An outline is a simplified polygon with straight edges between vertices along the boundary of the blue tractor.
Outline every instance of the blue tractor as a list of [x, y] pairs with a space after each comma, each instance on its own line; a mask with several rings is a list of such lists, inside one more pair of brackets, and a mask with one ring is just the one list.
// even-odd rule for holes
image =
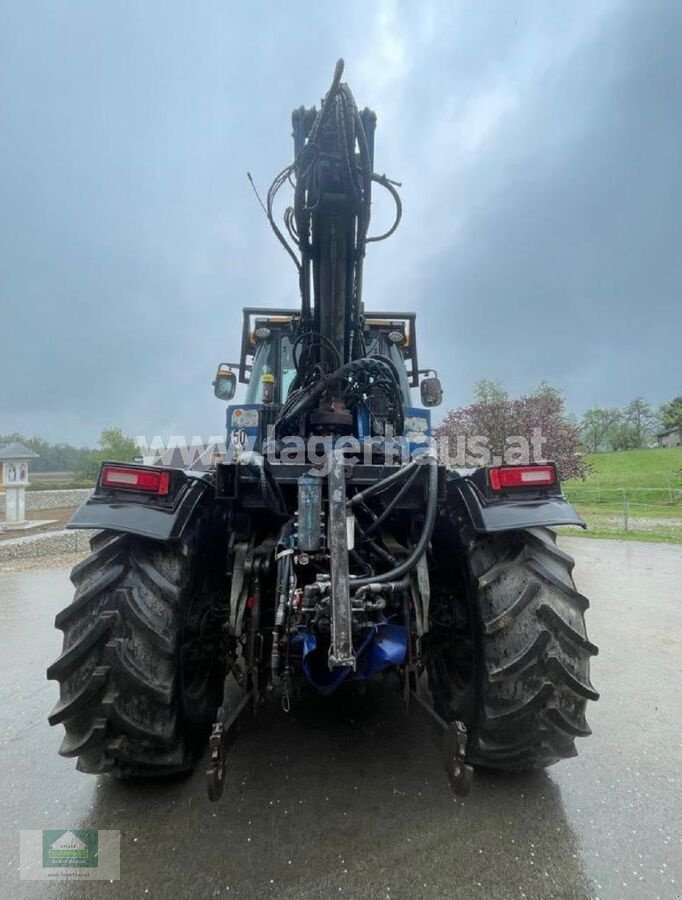
[[[442, 729], [447, 773], [453, 790], [466, 794], [476, 765], [505, 771], [544, 767], [575, 754], [575, 738], [589, 735], [585, 704], [598, 696], [589, 679], [589, 658], [598, 651], [585, 634], [584, 613], [589, 603], [572, 581], [573, 560], [557, 546], [553, 525], [585, 525], [563, 496], [556, 468], [549, 462], [453, 469], [434, 450], [429, 409], [441, 402], [441, 385], [434, 372], [419, 367], [414, 313], [366, 311], [361, 291], [367, 245], [394, 233], [402, 210], [396, 183], [373, 171], [375, 114], [356, 105], [339, 62], [321, 107], [293, 111], [294, 161], [276, 176], [264, 205], [271, 226], [296, 268], [301, 304], [296, 310], [245, 309], [239, 363], [220, 365], [214, 380], [214, 394], [228, 403], [226, 446], [203, 465], [184, 468], [105, 462], [92, 495], [78, 510], [70, 527], [95, 529], [90, 556], [72, 570], [75, 598], [55, 619], [64, 636], [63, 652], [47, 671], [60, 685], [60, 697], [48, 720], [66, 728], [60, 755], [76, 758], [80, 771], [129, 778], [167, 775], [193, 767], [209, 745], [208, 792], [213, 800], [223, 791], [228, 736], [239, 719], [257, 712], [275, 696], [288, 709], [306, 686], [324, 696], [356, 689], [381, 673], [394, 673], [406, 703], [415, 702]], [[383, 236], [369, 232], [372, 189], [386, 189], [396, 203], [395, 223]], [[275, 197], [287, 185], [294, 195], [280, 225], [274, 215]], [[238, 381], [246, 386], [243, 403], [233, 402]]]

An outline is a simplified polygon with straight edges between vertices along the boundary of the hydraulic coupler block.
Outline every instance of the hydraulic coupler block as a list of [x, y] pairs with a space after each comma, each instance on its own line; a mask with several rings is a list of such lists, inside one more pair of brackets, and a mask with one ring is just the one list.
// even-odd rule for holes
[[320, 551], [323, 545], [322, 536], [322, 495], [323, 479], [319, 476], [304, 473], [298, 480], [297, 536], [297, 548], [300, 553], [314, 553]]

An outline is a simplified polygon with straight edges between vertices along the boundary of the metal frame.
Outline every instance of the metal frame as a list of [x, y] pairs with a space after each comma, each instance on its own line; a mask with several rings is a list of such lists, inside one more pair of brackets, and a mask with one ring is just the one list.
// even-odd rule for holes
[[[239, 370], [239, 383], [248, 384], [250, 379], [246, 375], [251, 372], [252, 367], [246, 361], [251, 352], [251, 345], [252, 319], [258, 316], [269, 317], [290, 317], [292, 321], [301, 315], [300, 310], [268, 307], [244, 307], [243, 314]], [[365, 323], [384, 319], [404, 323], [407, 327], [408, 343], [407, 352], [404, 356], [405, 361], [410, 363], [407, 373], [410, 387], [419, 387], [419, 370], [416, 331], [416, 312], [372, 311], [363, 313]]]
[[268, 307], [245, 307], [243, 310], [243, 316], [241, 342], [239, 370], [239, 383], [248, 384], [250, 379], [246, 378], [246, 373], [251, 371], [252, 367], [246, 363], [246, 359], [250, 354], [251, 343], [250, 339], [251, 331], [251, 318], [258, 316], [264, 316], [268, 317], [283, 316], [294, 318], [300, 317], [300, 310]]
[[364, 316], [365, 322], [380, 319], [386, 319], [403, 322], [408, 324], [408, 328], [407, 332], [409, 336], [408, 353], [404, 356], [405, 360], [411, 362], [411, 369], [407, 371], [410, 387], [419, 387], [419, 373], [416, 332], [416, 312], [399, 312], [373, 311], [369, 312], [365, 311]]

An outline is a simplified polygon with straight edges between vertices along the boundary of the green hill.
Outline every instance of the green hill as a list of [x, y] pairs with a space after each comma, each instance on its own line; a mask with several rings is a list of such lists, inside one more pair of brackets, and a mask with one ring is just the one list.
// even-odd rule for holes
[[682, 447], [646, 449], [590, 454], [586, 458], [592, 470], [585, 481], [575, 481], [565, 483], [572, 488], [597, 489], [652, 488], [657, 489], [673, 487], [682, 490]]
[[575, 505], [590, 527], [588, 535], [600, 537], [610, 537], [682, 543], [682, 448], [656, 448], [593, 454], [586, 457], [592, 469], [584, 481], [576, 480], [564, 482], [564, 491], [568, 499]]

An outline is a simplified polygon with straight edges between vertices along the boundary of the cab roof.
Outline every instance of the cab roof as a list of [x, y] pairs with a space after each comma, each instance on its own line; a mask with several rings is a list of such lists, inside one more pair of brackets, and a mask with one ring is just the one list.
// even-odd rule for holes
[[[239, 373], [239, 382], [248, 383], [252, 367], [248, 360], [253, 357], [255, 346], [254, 330], [258, 327], [267, 326], [274, 330], [291, 330], [301, 317], [298, 310], [262, 307], [245, 307], [243, 311], [243, 319]], [[418, 387], [418, 366], [416, 332], [416, 312], [400, 312], [372, 311], [365, 314], [365, 330], [402, 330], [405, 336], [405, 341], [403, 345], [405, 360], [408, 364], [407, 375], [411, 387]]]

